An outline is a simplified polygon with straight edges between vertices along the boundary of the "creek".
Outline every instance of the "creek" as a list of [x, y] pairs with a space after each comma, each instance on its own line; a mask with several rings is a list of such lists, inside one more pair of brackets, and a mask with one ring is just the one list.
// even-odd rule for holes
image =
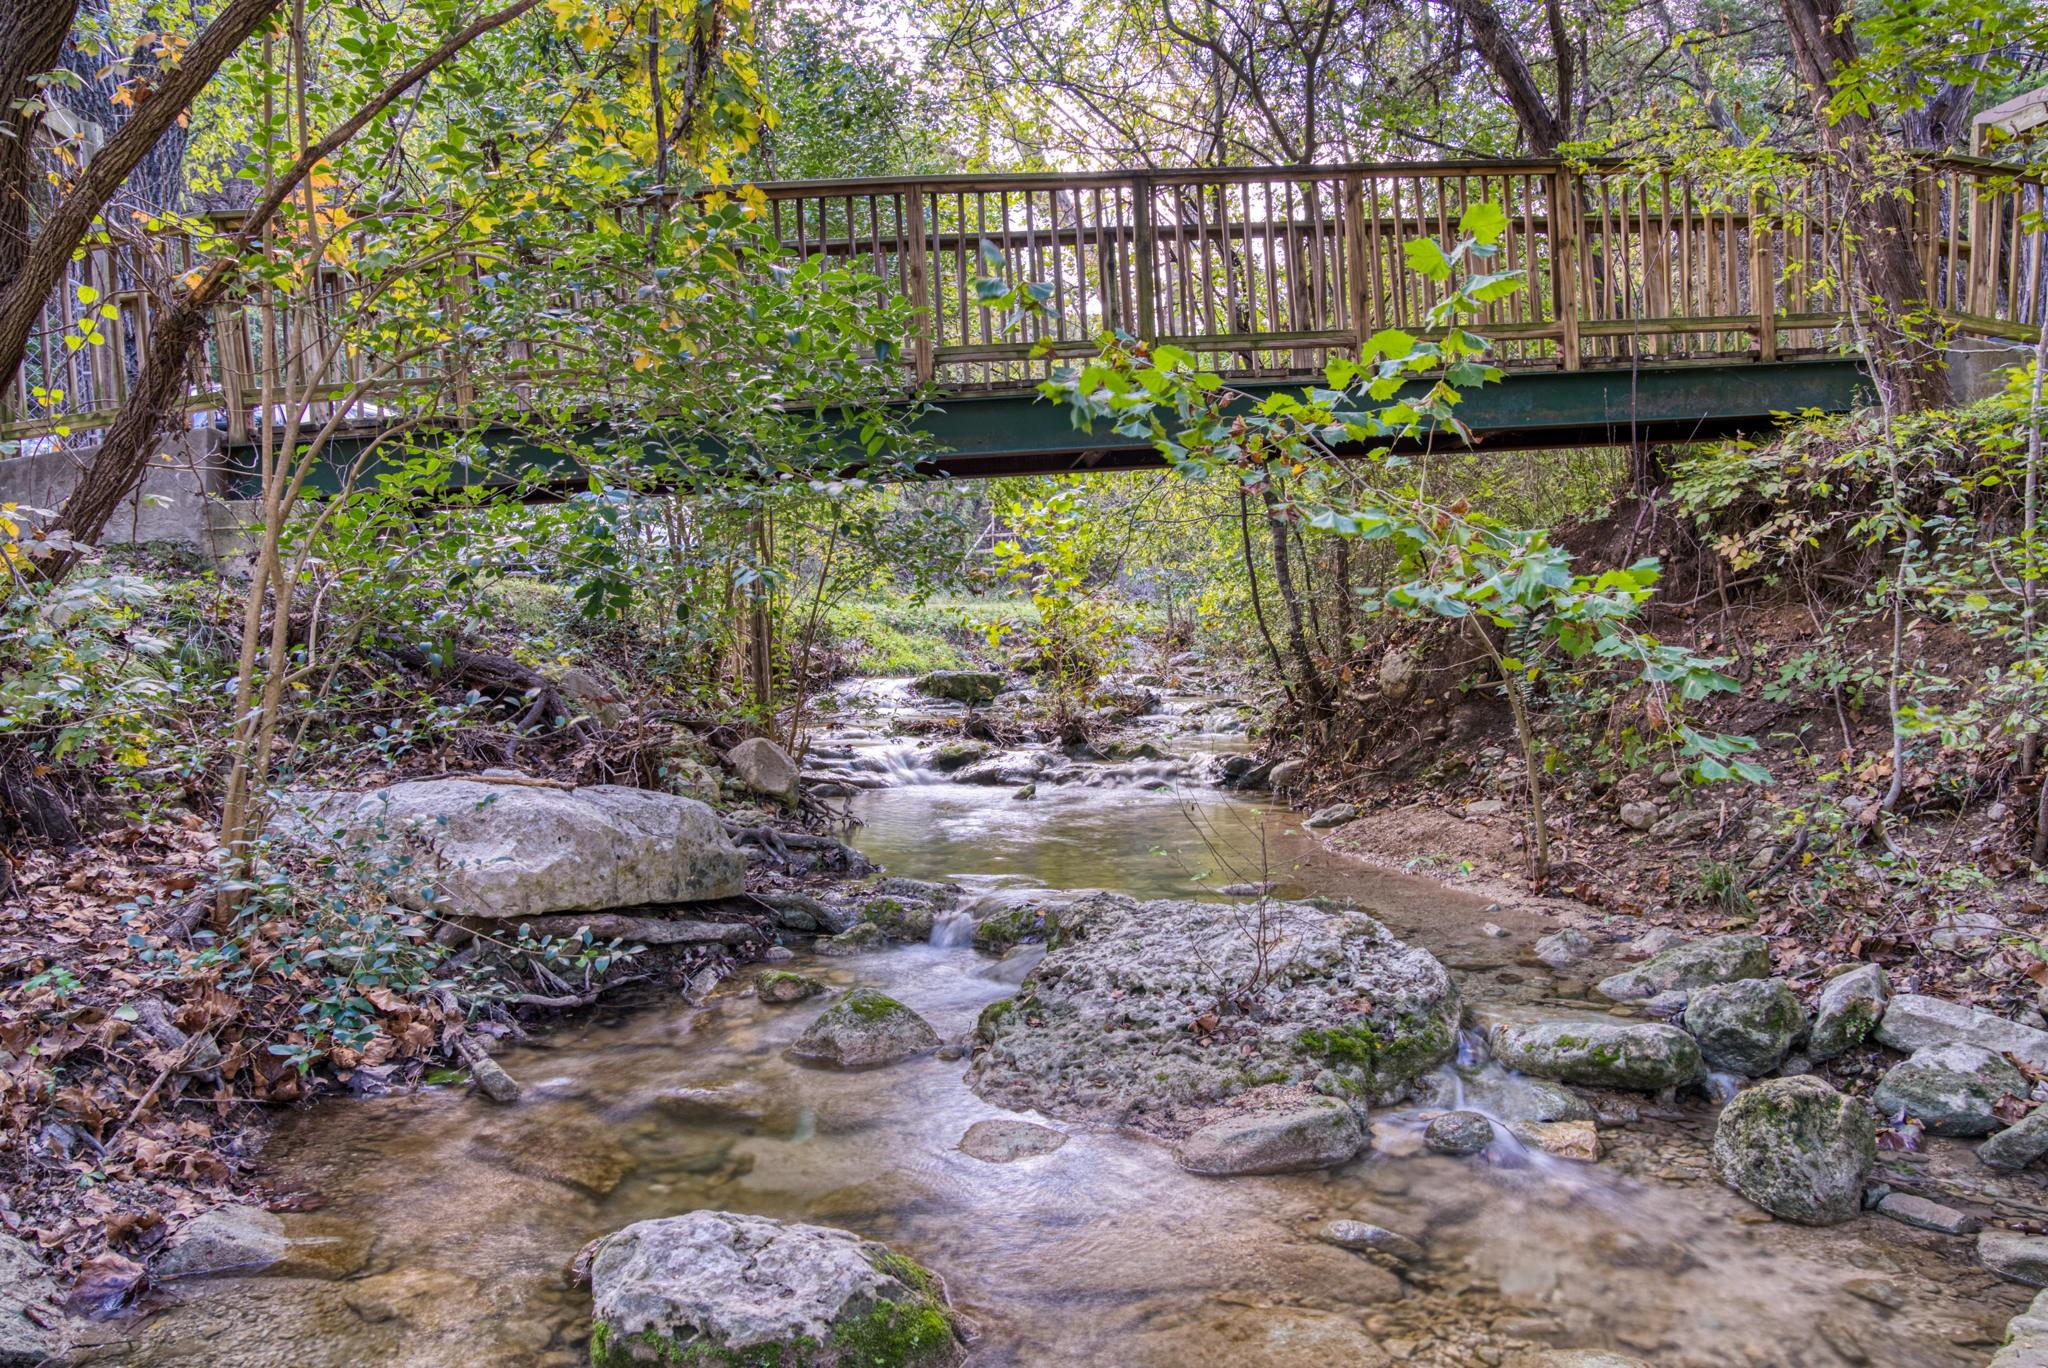
[[[326, 1105], [290, 1118], [268, 1151], [279, 1190], [318, 1195], [286, 1218], [292, 1253], [264, 1275], [175, 1285], [168, 1305], [97, 1358], [149, 1368], [570, 1367], [583, 1363], [589, 1303], [564, 1272], [586, 1241], [631, 1222], [706, 1206], [844, 1226], [889, 1242], [945, 1275], [955, 1302], [979, 1329], [972, 1365], [1512, 1365], [1533, 1347], [1608, 1348], [1661, 1365], [1983, 1365], [2023, 1295], [1921, 1233], [1873, 1218], [1822, 1231], [1771, 1221], [1713, 1181], [1705, 1162], [1713, 1109], [1698, 1098], [1604, 1129], [1601, 1162], [1574, 1164], [1501, 1139], [1484, 1159], [1451, 1159], [1422, 1152], [1414, 1109], [1376, 1110], [1372, 1151], [1344, 1169], [1294, 1176], [1206, 1180], [1180, 1171], [1160, 1145], [1112, 1130], [1053, 1121], [1072, 1138], [1053, 1154], [999, 1165], [957, 1148], [970, 1123], [1004, 1115], [962, 1083], [963, 1062], [931, 1057], [855, 1074], [799, 1067], [783, 1053], [818, 1007], [761, 1005], [744, 969], [707, 1002], [595, 1015], [501, 1056], [528, 1096], [500, 1109], [456, 1086]], [[1571, 1002], [1580, 991], [1525, 953], [1551, 924], [1539, 915], [1328, 854], [1287, 810], [1213, 788], [1185, 771], [1243, 738], [1190, 716], [1197, 700], [1175, 699], [1149, 726], [1167, 758], [1092, 769], [1018, 799], [1013, 786], [960, 784], [917, 767], [891, 728], [911, 706], [899, 688], [848, 691], [822, 749], [890, 782], [855, 796], [856, 844], [894, 875], [953, 881], [982, 896], [1022, 884], [1109, 889], [1143, 897], [1218, 897], [1222, 884], [1272, 881], [1280, 895], [1351, 898], [1451, 967], [1469, 1004]], [[942, 921], [932, 943], [787, 963], [839, 986], [873, 985], [911, 1005], [948, 1039], [970, 1028], [983, 1005], [1012, 993], [1030, 958], [996, 961], [963, 944], [962, 924]], [[1315, 1238], [1331, 1219], [1372, 1221], [1422, 1243], [1427, 1260], [1397, 1269]], [[1489, 1066], [1446, 1083], [1480, 1108], [1502, 1080]]]

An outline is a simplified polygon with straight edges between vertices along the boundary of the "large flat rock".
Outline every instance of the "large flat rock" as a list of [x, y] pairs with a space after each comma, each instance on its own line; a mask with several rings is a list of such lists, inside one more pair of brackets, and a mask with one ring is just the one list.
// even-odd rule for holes
[[2011, 1054], [2037, 1070], [2048, 1071], [2048, 1032], [2014, 1023], [1989, 1011], [1930, 996], [1915, 994], [1892, 995], [1874, 1034], [1882, 1043], [1910, 1054], [1931, 1046], [1966, 1043], [1996, 1054]]
[[1261, 1085], [1313, 1083], [1321, 1090], [1360, 1099], [1395, 1095], [1453, 1053], [1461, 1003], [1448, 973], [1434, 957], [1395, 938], [1377, 921], [1361, 912], [1307, 903], [1267, 904], [1263, 913], [1235, 905], [1170, 901], [1146, 902], [1100, 893], [1062, 908], [1057, 944], [1024, 980], [1017, 996], [984, 1011], [969, 1080], [978, 1093], [1000, 1105], [1058, 1116], [1129, 1123], [1161, 1134], [1179, 1134], [1215, 1105]]
[[743, 892], [745, 861], [710, 808], [693, 799], [625, 786], [601, 785], [570, 790], [466, 779], [406, 781], [369, 793], [300, 793], [279, 824], [284, 831], [345, 861], [361, 863], [391, 884], [395, 899], [408, 906], [479, 917], [512, 918], [719, 899]]

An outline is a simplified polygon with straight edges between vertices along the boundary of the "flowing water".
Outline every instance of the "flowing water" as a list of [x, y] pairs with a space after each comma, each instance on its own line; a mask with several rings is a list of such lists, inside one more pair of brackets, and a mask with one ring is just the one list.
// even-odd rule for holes
[[[1122, 1133], [1056, 1122], [1073, 1137], [1052, 1155], [988, 1164], [956, 1148], [970, 1123], [1003, 1114], [964, 1086], [962, 1062], [927, 1058], [861, 1074], [799, 1068], [783, 1054], [818, 1006], [762, 1007], [741, 974], [710, 1002], [594, 1019], [502, 1056], [528, 1098], [500, 1109], [455, 1088], [326, 1105], [293, 1119], [271, 1149], [281, 1187], [318, 1196], [287, 1218], [293, 1253], [265, 1276], [189, 1284], [99, 1362], [219, 1367], [569, 1368], [582, 1362], [589, 1306], [563, 1272], [587, 1240], [633, 1221], [709, 1206], [842, 1225], [891, 1242], [941, 1272], [978, 1333], [973, 1365], [1512, 1365], [1539, 1346], [1618, 1349], [1659, 1365], [1982, 1365], [2023, 1296], [1974, 1269], [1966, 1246], [1871, 1218], [1823, 1232], [1766, 1221], [1707, 1176], [1703, 1151], [1712, 1116], [1703, 1102], [1605, 1131], [1608, 1157], [1586, 1166], [1524, 1151], [1505, 1135], [1482, 1161], [1422, 1153], [1413, 1112], [1376, 1113], [1374, 1151], [1345, 1169], [1302, 1176], [1209, 1180], [1181, 1173], [1160, 1146]], [[1469, 1002], [1543, 1001], [1571, 989], [1516, 951], [1549, 925], [1422, 880], [1376, 872], [1323, 853], [1288, 814], [1141, 765], [1109, 782], [1043, 783], [1030, 801], [922, 772], [886, 728], [904, 701], [884, 692], [869, 723], [840, 731], [843, 759], [891, 783], [858, 796], [859, 845], [896, 875], [953, 879], [988, 899], [1030, 884], [1185, 898], [1244, 881], [1355, 899], [1454, 967]], [[952, 919], [926, 944], [794, 965], [839, 985], [872, 984], [914, 1006], [947, 1038], [967, 1029], [985, 1003], [1010, 994], [1036, 952], [995, 962], [962, 944], [971, 927]], [[1397, 1272], [1313, 1237], [1336, 1217], [1380, 1223], [1424, 1244], [1427, 1261]], [[1176, 714], [1158, 725], [1183, 753], [1237, 744]], [[1482, 1110], [1508, 1079], [1476, 1067], [1446, 1085]]]

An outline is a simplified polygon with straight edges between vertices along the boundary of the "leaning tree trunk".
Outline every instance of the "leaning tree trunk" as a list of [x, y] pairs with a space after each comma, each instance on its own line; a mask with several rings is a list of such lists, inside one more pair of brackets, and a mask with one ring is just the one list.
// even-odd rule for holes
[[1853, 239], [1850, 250], [1855, 273], [1845, 287], [1863, 294], [1871, 314], [1869, 362], [1874, 380], [1885, 388], [1893, 407], [1904, 410], [1944, 407], [1952, 399], [1939, 341], [1928, 332], [1932, 306], [1914, 246], [1913, 206], [1900, 172], [1884, 167], [1887, 149], [1881, 127], [1870, 116], [1852, 111], [1834, 115], [1828, 107], [1835, 80], [1858, 59], [1854, 29], [1842, 0], [1781, 0], [1799, 73], [1813, 100], [1815, 115], [1843, 189], [1844, 221]]
[[[34, 182], [36, 136], [42, 120], [42, 105], [34, 100], [36, 77], [57, 67], [78, 6], [77, 0], [0, 0], [0, 283], [16, 280], [29, 253], [30, 207], [41, 199]], [[10, 363], [0, 375], [13, 371]]]

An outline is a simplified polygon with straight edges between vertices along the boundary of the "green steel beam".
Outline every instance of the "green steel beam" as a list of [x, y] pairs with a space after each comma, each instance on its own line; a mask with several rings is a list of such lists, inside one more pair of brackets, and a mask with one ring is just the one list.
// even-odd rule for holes
[[[1844, 358], [1801, 361], [1647, 365], [1638, 368], [1522, 373], [1467, 393], [1458, 410], [1482, 450], [1538, 449], [1712, 440], [1766, 429], [1786, 416], [1807, 411], [1844, 412], [1874, 401], [1861, 364]], [[919, 421], [941, 453], [922, 468], [930, 476], [975, 478], [1153, 467], [1163, 462], [1149, 446], [1112, 433], [1075, 430], [1066, 409], [1028, 394], [994, 394], [950, 399]], [[464, 483], [500, 483], [521, 472], [539, 471], [554, 494], [582, 487], [583, 475], [575, 463], [508, 430], [484, 435], [494, 458], [489, 467], [478, 466]], [[374, 436], [373, 432], [338, 436], [308, 486], [329, 493], [338, 488], [338, 475]], [[253, 481], [249, 449], [230, 451], [237, 489], [246, 494]], [[1300, 380], [1238, 383], [1254, 399], [1270, 391], [1302, 388]]]

